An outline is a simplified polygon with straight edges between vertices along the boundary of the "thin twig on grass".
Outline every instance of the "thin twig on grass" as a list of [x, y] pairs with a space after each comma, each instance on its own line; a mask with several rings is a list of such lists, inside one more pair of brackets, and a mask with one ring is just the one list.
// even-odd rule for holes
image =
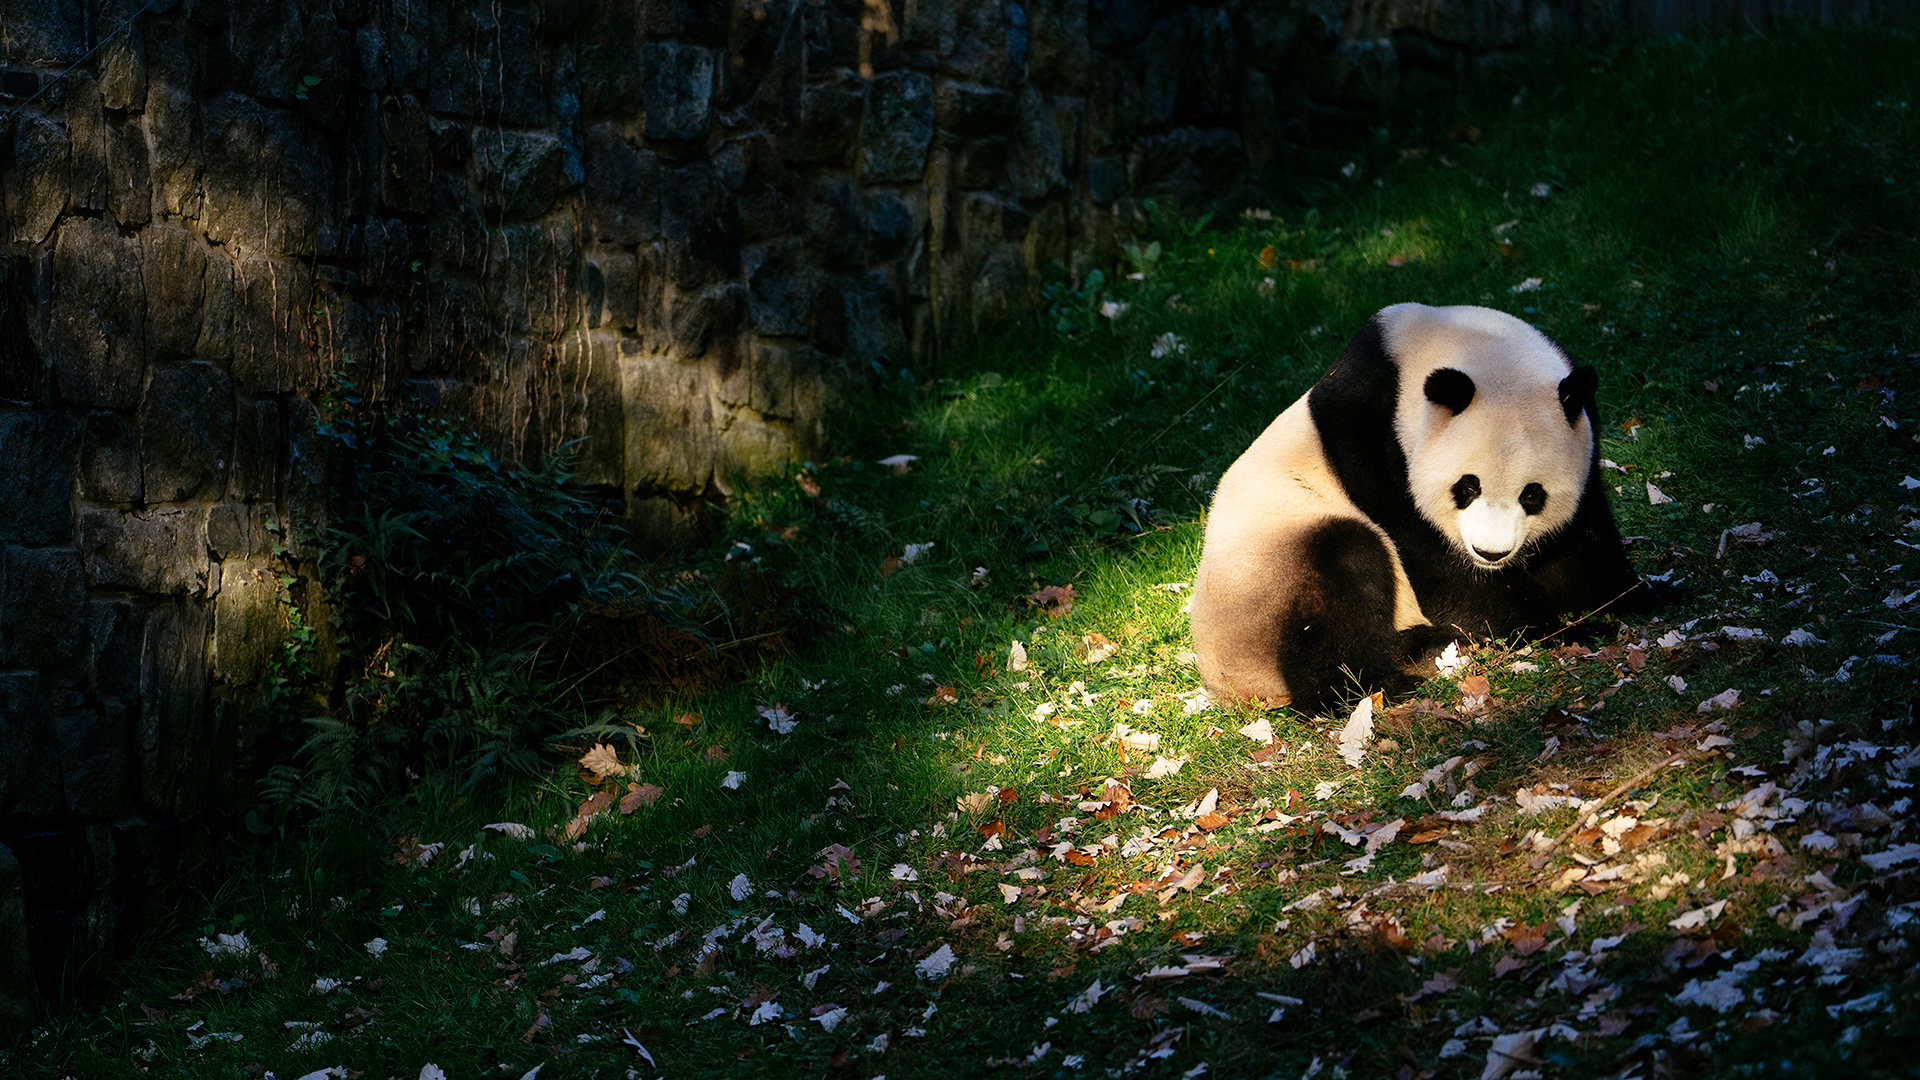
[[1554, 848], [1563, 844], [1574, 832], [1578, 831], [1584, 821], [1597, 817], [1598, 812], [1610, 801], [1643, 783], [1662, 769], [1688, 760], [1695, 751], [1681, 750], [1624, 781], [1598, 800], [1583, 804], [1574, 822], [1565, 829], [1554, 841]]
[[[1197, 408], [1231, 381], [1247, 365], [1241, 364], [1221, 378], [1215, 386], [1200, 397], [1190, 407], [1137, 447], [1137, 452], [1144, 452], [1175, 426], [1189, 417]], [[1102, 477], [1112, 475], [1112, 468], [1127, 448], [1123, 447], [1115, 453], [1102, 471]]]

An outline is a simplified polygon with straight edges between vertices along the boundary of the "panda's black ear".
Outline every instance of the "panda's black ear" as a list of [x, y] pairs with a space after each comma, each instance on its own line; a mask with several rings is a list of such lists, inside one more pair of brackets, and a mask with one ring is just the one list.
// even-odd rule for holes
[[1424, 394], [1429, 401], [1446, 407], [1456, 416], [1466, 409], [1474, 397], [1476, 388], [1471, 378], [1460, 370], [1449, 368], [1440, 368], [1429, 374], [1424, 383]]
[[1576, 366], [1570, 374], [1559, 383], [1559, 400], [1570, 426], [1576, 423], [1579, 416], [1594, 401], [1597, 388], [1597, 374], [1593, 368], [1585, 366]]

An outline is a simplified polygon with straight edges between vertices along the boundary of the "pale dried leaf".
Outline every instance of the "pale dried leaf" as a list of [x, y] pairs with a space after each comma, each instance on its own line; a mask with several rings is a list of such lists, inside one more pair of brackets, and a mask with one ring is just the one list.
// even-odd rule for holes
[[624, 1037], [622, 1044], [633, 1046], [641, 1057], [647, 1061], [650, 1066], [658, 1067], [651, 1053], [632, 1034], [629, 1030], [623, 1027], [622, 1029]]
[[1734, 688], [1730, 688], [1700, 703], [1697, 709], [1697, 713], [1707, 713], [1732, 709], [1738, 705], [1740, 696], [1740, 690]]
[[625, 775], [629, 768], [622, 764], [614, 747], [604, 743], [596, 742], [591, 749], [578, 759], [580, 766], [592, 774], [597, 782], [611, 776]]
[[954, 962], [956, 957], [949, 945], [943, 943], [938, 950], [916, 963], [915, 968], [916, 972], [921, 978], [936, 979], [945, 977]]
[[1370, 695], [1364, 698], [1357, 704], [1339, 737], [1338, 749], [1341, 756], [1350, 766], [1358, 768], [1366, 752], [1366, 745], [1372, 739], [1374, 701]]
[[771, 706], [757, 706], [756, 711], [767, 722], [769, 727], [774, 733], [784, 735], [792, 733], [798, 722], [782, 703], [777, 703]]
[[1723, 899], [1705, 907], [1687, 911], [1667, 924], [1675, 930], [1686, 931], [1702, 927], [1719, 917], [1727, 905], [1727, 901]]
[[1177, 774], [1189, 758], [1188, 754], [1172, 758], [1158, 755], [1145, 773], [1146, 778], [1160, 778]]

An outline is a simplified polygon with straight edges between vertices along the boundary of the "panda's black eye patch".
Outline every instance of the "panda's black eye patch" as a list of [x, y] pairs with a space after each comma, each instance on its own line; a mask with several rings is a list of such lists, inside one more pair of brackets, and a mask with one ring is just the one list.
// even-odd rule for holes
[[1465, 509], [1481, 496], [1481, 487], [1477, 476], [1471, 474], [1464, 475], [1452, 486], [1451, 490], [1457, 509]]
[[1540, 483], [1530, 483], [1524, 487], [1519, 497], [1519, 504], [1527, 515], [1536, 515], [1542, 512], [1547, 499], [1547, 493]]

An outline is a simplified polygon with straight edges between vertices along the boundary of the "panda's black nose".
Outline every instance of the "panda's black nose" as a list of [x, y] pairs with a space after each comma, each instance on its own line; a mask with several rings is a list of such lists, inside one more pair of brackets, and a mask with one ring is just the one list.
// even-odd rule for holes
[[1472, 549], [1479, 557], [1488, 562], [1498, 562], [1507, 557], [1510, 553], [1511, 549], [1498, 552], [1491, 552], [1481, 549], [1476, 546]]

